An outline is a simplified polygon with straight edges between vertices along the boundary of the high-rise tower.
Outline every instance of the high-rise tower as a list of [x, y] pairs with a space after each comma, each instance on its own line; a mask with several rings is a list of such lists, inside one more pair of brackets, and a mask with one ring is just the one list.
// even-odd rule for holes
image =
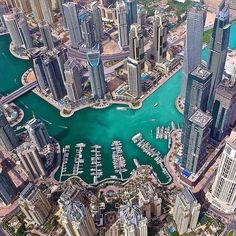
[[133, 97], [138, 98], [140, 97], [142, 92], [141, 87], [141, 73], [142, 65], [144, 61], [144, 55], [145, 57], [144, 50], [144, 39], [142, 29], [140, 25], [135, 24], [131, 25], [129, 40], [130, 43], [129, 48], [129, 55], [127, 63], [128, 77], [129, 92]]
[[102, 38], [104, 33], [103, 32], [103, 24], [102, 20], [101, 11], [99, 7], [99, 2], [95, 1], [96, 2], [92, 2], [90, 6], [91, 8], [93, 18], [95, 34], [96, 42], [100, 42]]
[[127, 15], [127, 11], [126, 6], [124, 2], [125, 1], [119, 0], [121, 1], [117, 1], [116, 7], [117, 15], [118, 32], [119, 40], [119, 44], [120, 48], [124, 49], [128, 47], [129, 45], [129, 28]]
[[82, 36], [84, 43], [87, 48], [93, 48], [95, 45], [96, 44], [95, 31], [93, 17], [92, 13], [88, 11], [85, 11], [79, 15], [82, 32]]
[[201, 205], [198, 203], [196, 199], [189, 190], [185, 187], [182, 191], [182, 192], [177, 195], [174, 207], [173, 218], [177, 226], [177, 227], [179, 234], [183, 234], [190, 231], [194, 230], [196, 228], [200, 212]]
[[16, 188], [14, 184], [6, 171], [4, 171], [3, 166], [0, 165], [0, 202], [2, 201], [3, 203], [7, 205], [12, 202], [15, 198], [17, 194]]
[[182, 80], [181, 97], [184, 101], [185, 98], [187, 82], [188, 76], [197, 66], [201, 64], [201, 57], [203, 41], [203, 34], [205, 22], [206, 14], [206, 10], [201, 7], [197, 6], [195, 6], [188, 12], [187, 19], [187, 30], [185, 46], [184, 57], [183, 71]]
[[39, 151], [43, 148], [50, 143], [50, 138], [47, 130], [45, 125], [41, 120], [33, 118], [33, 119], [27, 122], [26, 128], [32, 141]]
[[220, 164], [217, 171], [216, 177], [213, 184], [212, 189], [212, 193], [211, 193], [209, 198], [210, 202], [218, 208], [219, 208], [223, 211], [229, 213], [233, 213], [235, 210], [236, 190], [235, 185], [236, 187], [236, 178], [235, 174], [236, 170], [236, 131], [234, 130], [233, 130], [228, 138], [226, 138], [226, 143], [223, 151], [221, 155], [221, 159]]
[[154, 15], [153, 30], [153, 51], [154, 59], [156, 62], [157, 63], [161, 63], [166, 59], [167, 49], [168, 44], [167, 43], [167, 35], [168, 31], [167, 26], [167, 20], [164, 14], [158, 10], [156, 10]]
[[63, 52], [55, 50], [51, 51], [49, 51], [45, 54], [43, 56], [43, 65], [45, 73], [49, 87], [54, 99], [57, 101], [63, 98], [66, 94], [66, 92], [64, 84], [64, 66], [65, 60], [63, 55]]
[[67, 94], [69, 98], [72, 102], [76, 102], [77, 101], [81, 98], [82, 94], [81, 74], [81, 69], [82, 69], [79, 63], [75, 60], [70, 60], [66, 61], [64, 66], [65, 72], [65, 85], [67, 92]]
[[21, 193], [20, 196], [19, 201], [19, 205], [21, 210], [25, 215], [27, 219], [35, 223], [40, 226], [44, 224], [50, 214], [51, 206], [48, 200], [41, 190], [31, 183], [29, 183]]
[[29, 143], [26, 142], [20, 146], [17, 150], [17, 153], [20, 159], [22, 166], [25, 170], [30, 179], [33, 180], [40, 178], [43, 178], [46, 174], [45, 168], [42, 161], [41, 157], [38, 151], [35, 146]]
[[106, 92], [106, 86], [104, 70], [103, 64], [101, 58], [100, 52], [98, 51], [92, 51], [87, 53], [87, 57], [88, 61], [87, 61], [89, 73], [89, 77], [91, 85], [92, 93], [95, 98], [103, 98]]
[[39, 26], [39, 31], [41, 35], [44, 46], [48, 48], [50, 50], [52, 50], [54, 47], [54, 42], [53, 40], [51, 28], [49, 24], [45, 22], [41, 22], [37, 25]]
[[217, 87], [216, 89], [214, 103], [212, 115], [213, 115], [213, 125], [212, 129], [211, 136], [214, 140], [219, 141], [226, 137], [230, 129], [234, 125], [236, 118], [235, 110], [236, 110], [236, 83], [228, 80], [223, 80]]
[[63, 8], [66, 24], [69, 31], [71, 42], [72, 47], [78, 49], [83, 40], [82, 41], [82, 36], [79, 19], [78, 16], [78, 4], [77, 4], [73, 2], [68, 2], [63, 4]]
[[8, 122], [4, 113], [2, 109], [0, 109], [0, 146], [1, 146], [7, 150], [10, 151], [14, 149], [18, 146], [19, 142], [17, 137], [16, 134], [13, 129]]
[[222, 79], [222, 77], [224, 70], [226, 58], [228, 50], [230, 30], [230, 26], [229, 19], [230, 18], [229, 7], [227, 3], [223, 0], [224, 1], [220, 4], [219, 11], [216, 17], [213, 29], [212, 37], [209, 48], [210, 50], [208, 61], [208, 70], [212, 72], [213, 73], [210, 94], [209, 93], [208, 109], [211, 113], [212, 111], [213, 105], [216, 88]]
[[126, 7], [127, 11], [127, 15], [128, 25], [129, 27], [133, 24], [137, 23], [137, 0], [125, 0]]
[[11, 39], [14, 45], [18, 48], [23, 46], [28, 49], [28, 48], [32, 48], [32, 40], [28, 26], [28, 25], [21, 12], [14, 12], [6, 15], [4, 15], [5, 24], [6, 24], [8, 30], [11, 37]]

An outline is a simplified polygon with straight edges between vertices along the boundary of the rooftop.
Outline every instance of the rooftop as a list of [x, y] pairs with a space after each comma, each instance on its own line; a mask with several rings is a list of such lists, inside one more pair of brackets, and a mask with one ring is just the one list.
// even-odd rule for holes
[[190, 117], [189, 121], [190, 120], [193, 123], [197, 125], [202, 128], [206, 127], [211, 121], [212, 120], [212, 116], [209, 114], [204, 112], [199, 109]]
[[197, 66], [191, 73], [192, 75], [200, 78], [204, 80], [208, 79], [211, 74], [212, 73], [207, 70], [201, 65]]
[[186, 186], [185, 188], [184, 186], [184, 188], [180, 194], [178, 195], [182, 201], [183, 203], [183, 204], [187, 205], [191, 205], [195, 202], [197, 201], [195, 197], [193, 195]]

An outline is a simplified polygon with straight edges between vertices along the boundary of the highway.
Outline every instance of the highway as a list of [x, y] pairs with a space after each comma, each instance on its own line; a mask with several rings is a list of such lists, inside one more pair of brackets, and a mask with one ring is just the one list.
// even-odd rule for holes
[[20, 88], [16, 90], [10, 94], [4, 97], [0, 100], [0, 102], [2, 105], [10, 103], [16, 99], [29, 91], [33, 90], [37, 85], [38, 84], [37, 81], [35, 81], [31, 83], [23, 86]]

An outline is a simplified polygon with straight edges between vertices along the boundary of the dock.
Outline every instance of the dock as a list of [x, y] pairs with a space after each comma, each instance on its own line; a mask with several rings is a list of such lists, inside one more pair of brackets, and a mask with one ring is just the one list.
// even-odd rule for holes
[[132, 140], [141, 150], [149, 156], [153, 158], [156, 162], [157, 164], [161, 164], [159, 163], [163, 162], [160, 152], [153, 147], [152, 147], [150, 143], [144, 140], [144, 138], [143, 138], [141, 133], [139, 133], [133, 137]]
[[91, 151], [91, 162], [90, 175], [93, 176], [93, 180], [94, 184], [97, 184], [98, 180], [103, 174], [101, 167], [102, 167], [101, 160], [101, 146], [99, 145], [93, 145]]
[[62, 160], [62, 164], [61, 168], [60, 179], [59, 181], [61, 182], [62, 177], [65, 176], [66, 176], [67, 168], [68, 161], [69, 157], [70, 149], [70, 145], [66, 145], [62, 150], [63, 157]]
[[124, 158], [123, 153], [122, 145], [121, 141], [113, 141], [111, 146], [112, 150], [112, 156], [114, 171], [119, 174], [122, 180], [123, 180], [123, 173], [127, 171], [126, 166], [126, 162]]
[[77, 143], [75, 147], [76, 149], [76, 153], [74, 158], [73, 175], [78, 175], [83, 173], [83, 167], [84, 159], [82, 154], [83, 150], [84, 149], [86, 145], [83, 143], [78, 143], [78, 145]]

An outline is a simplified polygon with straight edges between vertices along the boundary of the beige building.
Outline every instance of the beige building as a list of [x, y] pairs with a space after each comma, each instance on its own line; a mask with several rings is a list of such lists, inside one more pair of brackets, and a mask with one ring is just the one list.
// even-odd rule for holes
[[148, 225], [147, 218], [143, 217], [141, 208], [139, 206], [132, 204], [128, 204], [130, 205], [125, 205], [120, 207], [118, 215], [118, 220], [109, 229], [105, 234], [105, 236], [121, 236], [119, 235], [126, 236], [148, 236], [147, 223]]
[[64, 192], [61, 196], [58, 202], [59, 203], [60, 211], [60, 217], [61, 223], [65, 229], [68, 236], [92, 236], [96, 235], [97, 232], [93, 218], [89, 209], [81, 202], [79, 192], [74, 188], [76, 187], [69, 186]]
[[143, 211], [146, 214], [144, 214], [148, 220], [150, 220], [152, 215], [157, 217], [161, 216], [161, 208], [162, 200], [158, 195], [155, 189], [154, 190], [154, 186], [152, 186], [150, 182], [145, 182], [147, 183], [143, 183], [139, 188], [139, 195], [138, 193], [139, 199], [139, 206], [141, 206]]
[[46, 173], [44, 166], [42, 162], [41, 157], [36, 147], [29, 143], [24, 143], [24, 144], [20, 146], [17, 150], [17, 153], [20, 159], [21, 164], [25, 170], [31, 180], [34, 180], [38, 178], [43, 177], [47, 174]]
[[52, 25], [54, 20], [53, 18], [52, 5], [50, 0], [29, 0], [30, 2], [30, 3], [34, 17], [37, 23], [44, 21], [49, 24]]
[[223, 151], [221, 155], [221, 159], [220, 164], [218, 168], [215, 180], [213, 184], [211, 194], [208, 193], [207, 196], [210, 202], [216, 207], [222, 211], [229, 213], [233, 213], [236, 208], [236, 174], [235, 176], [236, 170], [236, 132], [234, 129], [228, 138], [226, 138], [226, 143]]
[[31, 222], [35, 222], [38, 225], [42, 225], [47, 219], [50, 213], [51, 207], [51, 206], [48, 200], [41, 190], [31, 183], [29, 183], [26, 187], [21, 193], [19, 199], [19, 204], [21, 211], [25, 214], [26, 218]]
[[196, 199], [189, 190], [185, 187], [182, 192], [177, 195], [174, 207], [173, 216], [173, 218], [176, 224], [179, 234], [183, 234], [187, 232], [193, 231], [196, 228], [199, 216], [201, 206], [197, 201]]

